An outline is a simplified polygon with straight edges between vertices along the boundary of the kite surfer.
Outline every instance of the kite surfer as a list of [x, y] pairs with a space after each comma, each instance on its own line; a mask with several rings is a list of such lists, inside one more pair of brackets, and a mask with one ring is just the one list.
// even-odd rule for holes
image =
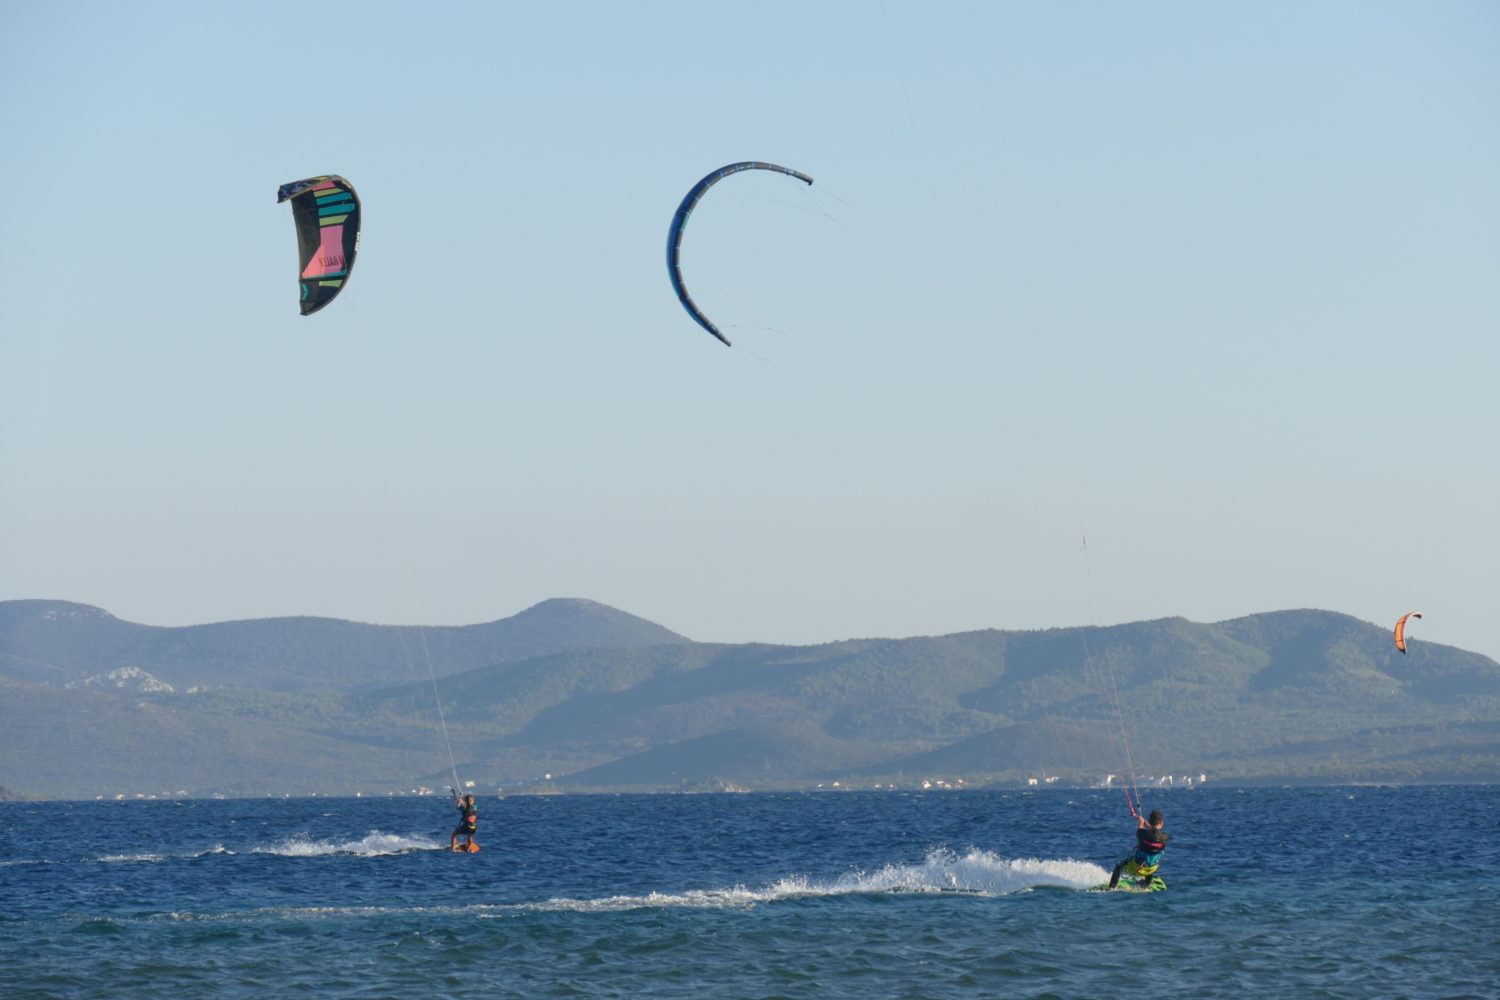
[[1113, 870], [1108, 889], [1115, 889], [1123, 873], [1138, 879], [1138, 884], [1143, 888], [1149, 888], [1156, 873], [1170, 835], [1162, 829], [1164, 818], [1160, 810], [1154, 810], [1144, 819], [1137, 815], [1137, 843], [1132, 853], [1120, 861]]
[[[479, 849], [473, 838], [477, 830], [477, 808], [472, 794], [467, 794], [460, 799], [455, 791], [455, 801], [461, 817], [459, 825], [453, 830], [450, 839], [450, 850], [457, 852], [473, 853]], [[457, 842], [460, 835], [466, 838], [465, 845], [461, 848]]]

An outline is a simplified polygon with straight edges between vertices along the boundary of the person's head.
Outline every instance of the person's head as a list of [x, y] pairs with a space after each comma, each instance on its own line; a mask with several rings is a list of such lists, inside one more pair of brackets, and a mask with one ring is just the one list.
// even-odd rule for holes
[[1163, 824], [1164, 818], [1161, 810], [1154, 810], [1148, 815], [1147, 820], [1149, 824], [1154, 827], [1159, 827]]
[[[474, 796], [471, 794], [467, 794], [463, 797], [466, 804], [472, 804], [474, 801]], [[1158, 814], [1152, 814], [1155, 815], [1160, 815]]]

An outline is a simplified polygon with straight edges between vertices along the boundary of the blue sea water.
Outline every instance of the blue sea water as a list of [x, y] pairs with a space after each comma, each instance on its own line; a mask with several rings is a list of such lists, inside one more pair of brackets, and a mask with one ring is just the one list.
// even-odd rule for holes
[[456, 813], [442, 798], [0, 803], [0, 995], [8, 998], [267, 997], [315, 993], [324, 997], [585, 998], [1091, 998], [1137, 994], [1160, 998], [1464, 998], [1500, 995], [1500, 786], [1208, 788], [1147, 793], [1145, 807], [1163, 809], [1173, 838], [1163, 863], [1167, 892], [1140, 894], [1089, 892], [1133, 843], [1133, 824], [1121, 793], [1097, 790], [516, 797], [480, 800], [480, 854], [443, 851]]

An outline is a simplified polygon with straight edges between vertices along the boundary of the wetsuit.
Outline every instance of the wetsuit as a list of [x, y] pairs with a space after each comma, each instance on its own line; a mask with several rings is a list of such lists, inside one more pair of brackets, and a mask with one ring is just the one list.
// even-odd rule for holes
[[477, 807], [465, 804], [458, 807], [461, 815], [460, 825], [453, 830], [453, 836], [471, 836], [477, 832]]
[[1148, 826], [1137, 828], [1137, 845], [1130, 855], [1120, 861], [1114, 868], [1109, 885], [1114, 889], [1123, 873], [1139, 879], [1142, 885], [1149, 885], [1152, 877], [1156, 872], [1169, 837], [1165, 831]]

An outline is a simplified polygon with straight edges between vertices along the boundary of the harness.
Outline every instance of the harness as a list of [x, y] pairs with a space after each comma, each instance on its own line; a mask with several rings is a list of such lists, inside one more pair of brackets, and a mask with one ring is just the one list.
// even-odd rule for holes
[[1137, 831], [1138, 843], [1131, 856], [1131, 866], [1135, 874], [1144, 876], [1154, 873], [1158, 868], [1166, 843], [1165, 838], [1157, 839], [1154, 835], [1156, 831], [1146, 828]]

